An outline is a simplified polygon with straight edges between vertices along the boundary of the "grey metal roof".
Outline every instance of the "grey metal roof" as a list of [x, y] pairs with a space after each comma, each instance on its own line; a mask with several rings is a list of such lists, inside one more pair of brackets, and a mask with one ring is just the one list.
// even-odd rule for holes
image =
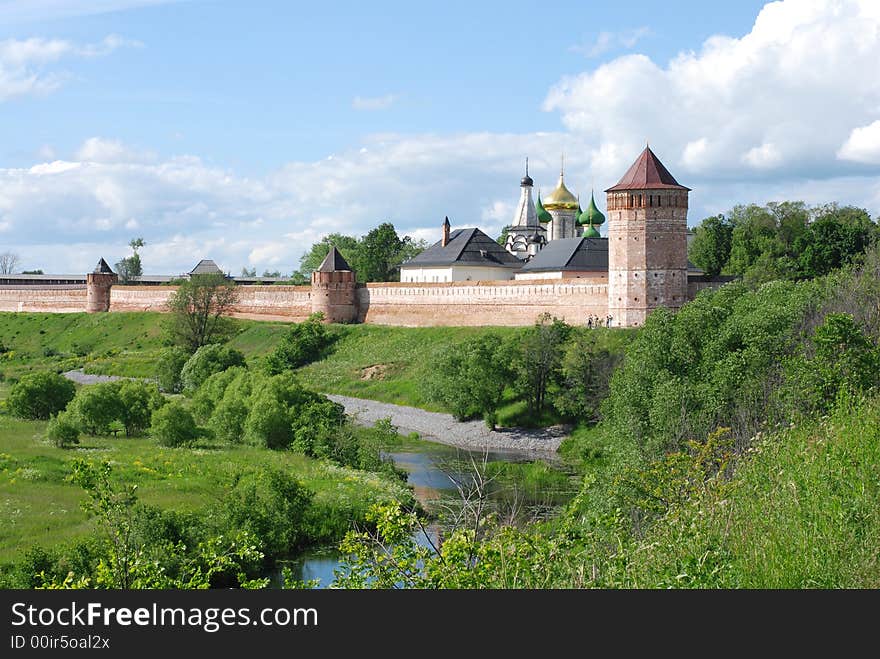
[[214, 261], [210, 259], [203, 259], [190, 271], [189, 275], [216, 274], [223, 274], [222, 270], [218, 267]]
[[518, 268], [523, 264], [518, 258], [511, 254], [488, 235], [476, 228], [466, 228], [451, 231], [447, 245], [442, 247], [442, 241], [436, 242], [423, 252], [403, 264], [403, 267], [446, 266], [455, 264], [491, 267]]
[[352, 269], [341, 254], [334, 245], [331, 245], [328, 253], [316, 271], [323, 272], [351, 271]]
[[106, 274], [113, 274], [113, 270], [111, 268], [103, 258], [100, 258], [93, 272], [93, 273]]
[[574, 238], [552, 240], [522, 268], [521, 272], [578, 271], [608, 271], [608, 238], [592, 238], [580, 237]]

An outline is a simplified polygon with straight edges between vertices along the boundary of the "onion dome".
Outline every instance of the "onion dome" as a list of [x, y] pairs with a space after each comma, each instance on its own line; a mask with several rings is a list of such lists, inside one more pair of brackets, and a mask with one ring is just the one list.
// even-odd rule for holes
[[564, 176], [561, 172], [557, 187], [544, 199], [544, 208], [548, 210], [577, 210], [579, 206], [578, 200], [568, 189], [564, 183]]
[[586, 210], [578, 214], [578, 224], [585, 225], [598, 226], [604, 223], [606, 218], [599, 210], [596, 205], [593, 194], [591, 192], [591, 199]]
[[552, 217], [547, 211], [542, 203], [539, 191], [537, 200], [536, 209], [537, 219], [542, 223], [546, 223], [552, 221]]
[[588, 238], [600, 238], [601, 236], [598, 230], [594, 226], [590, 225], [584, 230], [583, 237]]

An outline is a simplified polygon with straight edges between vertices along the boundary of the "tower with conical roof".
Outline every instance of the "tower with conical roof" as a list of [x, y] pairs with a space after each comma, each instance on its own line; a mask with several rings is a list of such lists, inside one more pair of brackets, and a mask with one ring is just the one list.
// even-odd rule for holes
[[609, 263], [608, 279], [608, 312], [615, 326], [638, 326], [643, 324], [649, 312], [658, 307], [678, 308], [684, 304], [687, 294], [687, 213], [689, 188], [680, 185], [647, 145], [641, 154], [616, 185], [606, 190], [606, 207], [608, 215]]
[[521, 180], [521, 196], [511, 225], [508, 230], [505, 246], [506, 250], [521, 259], [526, 259], [530, 254], [529, 250], [530, 240], [537, 235], [540, 242], [546, 242], [546, 230], [539, 220], [537, 211], [532, 200], [533, 179], [528, 174], [528, 160], [526, 158], [525, 175]]
[[312, 274], [310, 294], [312, 313], [323, 313], [325, 323], [349, 323], [356, 322], [358, 317], [357, 288], [355, 273], [333, 244], [327, 255], [320, 265]]
[[91, 313], [108, 312], [111, 304], [111, 287], [118, 282], [118, 277], [103, 258], [100, 258], [94, 270], [86, 275], [86, 287], [87, 291], [86, 312]]
[[577, 237], [578, 233], [577, 218], [579, 203], [577, 199], [565, 185], [564, 180], [564, 162], [560, 169], [560, 176], [556, 188], [543, 199], [543, 207], [550, 214], [551, 219], [548, 223], [548, 241]]

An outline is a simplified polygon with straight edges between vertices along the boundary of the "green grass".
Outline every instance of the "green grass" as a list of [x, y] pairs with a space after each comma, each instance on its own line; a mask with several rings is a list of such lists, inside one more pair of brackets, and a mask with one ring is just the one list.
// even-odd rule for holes
[[[338, 337], [329, 357], [300, 369], [300, 374], [304, 384], [321, 391], [417, 407], [434, 411], [444, 411], [424, 396], [423, 385], [440, 355], [468, 337], [486, 333], [493, 333], [503, 337], [510, 336], [517, 332], [516, 328], [458, 327], [404, 328], [372, 325], [334, 326], [332, 330]], [[377, 373], [371, 378], [365, 377], [366, 369], [378, 366]]]
[[45, 423], [23, 421], [0, 415], [0, 563], [11, 561], [32, 545], [55, 546], [90, 534], [94, 528], [79, 507], [85, 493], [78, 487], [66, 481], [73, 459], [82, 457], [112, 463], [114, 478], [120, 482], [137, 484], [140, 501], [167, 509], [186, 511], [205, 510], [222, 500], [224, 487], [235, 469], [278, 467], [291, 472], [316, 493], [316, 504], [335, 511], [353, 521], [362, 520], [370, 503], [395, 499], [407, 501], [411, 498], [405, 485], [376, 474], [345, 468], [287, 451], [277, 452], [245, 446], [170, 449], [158, 446], [152, 439], [123, 439], [82, 437], [80, 447], [65, 450], [56, 448], [45, 439]]

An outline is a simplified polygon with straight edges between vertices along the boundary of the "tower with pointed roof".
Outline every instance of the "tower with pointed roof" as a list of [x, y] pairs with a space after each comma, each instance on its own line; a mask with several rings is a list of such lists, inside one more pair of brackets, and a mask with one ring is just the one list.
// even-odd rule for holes
[[325, 323], [351, 323], [357, 321], [358, 313], [356, 282], [355, 273], [335, 246], [331, 245], [329, 252], [318, 268], [312, 273], [310, 297], [312, 313], [323, 313]]
[[103, 258], [100, 258], [94, 270], [86, 275], [86, 288], [87, 292], [86, 305], [86, 311], [90, 313], [109, 312], [111, 299], [111, 287], [118, 282], [118, 277]]
[[649, 312], [658, 307], [678, 308], [685, 303], [687, 294], [687, 215], [689, 188], [680, 185], [647, 145], [641, 154], [616, 185], [606, 190], [607, 199], [609, 254], [608, 287], [608, 312], [615, 326], [641, 326]]
[[520, 199], [506, 238], [505, 247], [507, 251], [521, 259], [526, 259], [530, 254], [529, 250], [531, 245], [534, 252], [534, 245], [541, 245], [546, 242], [546, 229], [538, 219], [538, 211], [532, 201], [532, 191], [534, 183], [528, 172], [528, 159], [526, 159], [525, 174], [520, 183], [521, 191]]
[[577, 237], [579, 233], [577, 218], [579, 206], [578, 200], [565, 185], [564, 178], [564, 162], [560, 169], [560, 176], [556, 188], [542, 200], [543, 208], [552, 216], [548, 224], [547, 241]]

